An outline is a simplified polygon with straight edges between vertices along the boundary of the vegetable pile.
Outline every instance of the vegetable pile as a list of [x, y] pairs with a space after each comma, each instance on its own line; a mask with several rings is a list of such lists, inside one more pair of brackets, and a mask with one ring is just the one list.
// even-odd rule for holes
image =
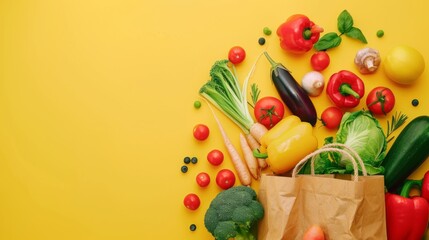
[[203, 85], [200, 89], [200, 94], [218, 109], [222, 112], [238, 126], [246, 136], [240, 135], [240, 142], [246, 164], [245, 165], [239, 153], [233, 145], [229, 137], [223, 128], [221, 123], [212, 110], [212, 112], [223, 138], [225, 144], [241, 183], [244, 185], [250, 185], [253, 178], [258, 180], [260, 173], [260, 167], [264, 167], [264, 164], [260, 164], [257, 159], [253, 156], [252, 149], [257, 148], [259, 140], [266, 132], [267, 128], [260, 123], [254, 121], [250, 113], [247, 100], [247, 89], [248, 81], [253, 70], [249, 74], [244, 82], [242, 89], [241, 88], [235, 72], [236, 72], [234, 65], [229, 64], [229, 60], [220, 60], [214, 63], [210, 71], [210, 80]]
[[[215, 177], [219, 192], [211, 202], [205, 214], [204, 223], [207, 230], [217, 239], [255, 239], [256, 224], [263, 216], [264, 209], [258, 201], [256, 192], [252, 187], [252, 183], [260, 179], [261, 174], [288, 175], [300, 160], [324, 145], [335, 143], [344, 144], [360, 156], [369, 175], [384, 175], [386, 190], [387, 228], [390, 240], [394, 236], [404, 236], [397, 239], [418, 239], [422, 237], [429, 220], [429, 175], [419, 182], [408, 183], [409, 177], [429, 156], [429, 116], [424, 115], [413, 118], [397, 136], [391, 135], [408, 121], [408, 116], [397, 110], [394, 88], [380, 85], [368, 89], [366, 76], [377, 72], [384, 65], [384, 71], [379, 73], [399, 86], [414, 84], [425, 69], [424, 57], [415, 49], [407, 46], [399, 46], [391, 50], [383, 61], [381, 53], [373, 47], [362, 47], [350, 60], [357, 69], [341, 69], [328, 75], [332, 58], [329, 54], [330, 49], [339, 47], [343, 36], [357, 40], [362, 44], [369, 43], [361, 30], [356, 27], [350, 13], [344, 9], [337, 18], [337, 29], [339, 33], [331, 32], [322, 35], [324, 29], [302, 14], [291, 15], [285, 22], [280, 24], [276, 31], [279, 42], [280, 50], [295, 57], [307, 58], [312, 70], [302, 76], [300, 83], [296, 81], [291, 71], [280, 62], [274, 61], [266, 49], [259, 54], [242, 82], [238, 79], [237, 70], [249, 56], [243, 46], [230, 47], [226, 58], [213, 62], [209, 72], [209, 80], [202, 85], [198, 92], [208, 106], [223, 140], [223, 144], [228, 154], [224, 156], [220, 150], [214, 149], [207, 154], [208, 163], [216, 167], [229, 160], [234, 169], [222, 168]], [[353, 165], [349, 157], [336, 152], [318, 154], [314, 164], [315, 174], [353, 174]], [[272, 82], [274, 94], [258, 97], [265, 89], [260, 90], [256, 83], [248, 85], [259, 60], [263, 54], [271, 66], [266, 78], [256, 80]], [[401, 232], [397, 230], [404, 222], [397, 220], [401, 216], [411, 216], [420, 215], [421, 227]], [[193, 135], [196, 140], [202, 142], [209, 138], [210, 130], [205, 124], [195, 124]], [[233, 135], [224, 128], [215, 111], [216, 109], [240, 129], [238, 136]], [[323, 227], [315, 224], [307, 229], [305, 237], [309, 239], [324, 239]], [[198, 196], [189, 193], [183, 202], [189, 210], [196, 210], [200, 204]], [[210, 184], [210, 174], [201, 171], [196, 177], [197, 184], [203, 189]], [[322, 96], [326, 97], [332, 105], [317, 110], [313, 101]], [[329, 134], [322, 143], [318, 141], [314, 131], [321, 127], [327, 128]], [[259, 45], [264, 45], [272, 31], [266, 26], [262, 31], [265, 36], [258, 39]], [[409, 209], [405, 206], [398, 207], [400, 201], [411, 205], [418, 200], [422, 210]], [[409, 196], [410, 185], [419, 187], [422, 197]], [[300, 170], [300, 174], [310, 174], [309, 162]], [[411, 103], [415, 108], [419, 105], [419, 99], [413, 99]], [[397, 68], [401, 60], [409, 69]], [[199, 110], [202, 105], [200, 101], [195, 101], [194, 107]], [[234, 146], [234, 137], [238, 137], [239, 149]], [[384, 31], [379, 30], [376, 37], [382, 38]], [[383, 129], [383, 120], [388, 128]], [[364, 172], [359, 165], [359, 172]]]

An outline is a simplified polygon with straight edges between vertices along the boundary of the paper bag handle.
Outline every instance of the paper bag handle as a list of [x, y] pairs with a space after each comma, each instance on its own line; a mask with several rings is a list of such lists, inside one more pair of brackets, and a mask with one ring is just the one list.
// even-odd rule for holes
[[[351, 161], [357, 161], [359, 164], [362, 170], [362, 175], [367, 176], [367, 171], [365, 165], [363, 161], [357, 152], [352, 148], [344, 144], [340, 143], [332, 143], [324, 145], [324, 147], [339, 147], [344, 149], [348, 151], [348, 153], [352, 154], [354, 158], [355, 159], [351, 158]], [[311, 170], [312, 174], [314, 174], [314, 161], [311, 162], [312, 167]], [[315, 156], [312, 157], [315, 158]]]
[[[323, 152], [338, 152], [347, 156], [351, 161], [353, 166], [354, 172], [354, 173], [353, 177], [354, 181], [358, 181], [359, 170], [357, 164], [358, 162], [361, 167], [363, 176], [367, 176], [367, 172], [363, 162], [359, 155], [352, 149], [344, 144], [334, 143], [330, 144], [326, 144], [321, 148], [309, 154], [305, 157], [299, 162], [297, 164], [294, 168], [292, 173], [292, 177], [296, 177], [296, 176], [298, 172], [306, 162], [310, 159], [311, 161], [311, 175], [315, 175], [314, 165], [315, 157], [319, 154]], [[342, 149], [337, 147], [341, 147], [345, 149]]]

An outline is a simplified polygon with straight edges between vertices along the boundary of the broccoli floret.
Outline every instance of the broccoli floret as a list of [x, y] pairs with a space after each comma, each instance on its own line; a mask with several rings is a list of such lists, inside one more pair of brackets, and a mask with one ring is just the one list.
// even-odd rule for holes
[[264, 216], [264, 210], [261, 204], [257, 199], [256, 193], [252, 188], [244, 186], [235, 186], [219, 193], [211, 202], [209, 207], [205, 214], [204, 223], [207, 230], [218, 240], [227, 240], [234, 237], [237, 240], [254, 240], [256, 238], [253, 232], [253, 228], [256, 224]]
[[253, 209], [246, 205], [241, 205], [243, 206], [239, 206], [233, 211], [232, 220], [236, 223], [240, 225], [240, 227], [250, 227], [249, 225], [254, 222], [255, 217], [252, 211], [253, 211]]
[[216, 239], [221, 240], [227, 240], [231, 238], [234, 238], [238, 233], [236, 229], [235, 224], [233, 221], [223, 221], [218, 223], [218, 228], [217, 226], [212, 235], [216, 236]]

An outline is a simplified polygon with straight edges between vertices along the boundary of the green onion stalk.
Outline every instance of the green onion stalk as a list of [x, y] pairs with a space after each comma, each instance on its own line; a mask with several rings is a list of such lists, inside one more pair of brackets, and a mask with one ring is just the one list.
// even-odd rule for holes
[[251, 128], [255, 123], [250, 113], [249, 113], [246, 90], [248, 86], [248, 82], [255, 68], [256, 63], [261, 55], [259, 55], [252, 67], [243, 84], [242, 89], [240, 86], [234, 65], [227, 60], [220, 60], [215, 62], [211, 68], [210, 73], [210, 80], [207, 82], [200, 88], [199, 93], [219, 110], [223, 113], [238, 126], [240, 127], [245, 134], [249, 134]]

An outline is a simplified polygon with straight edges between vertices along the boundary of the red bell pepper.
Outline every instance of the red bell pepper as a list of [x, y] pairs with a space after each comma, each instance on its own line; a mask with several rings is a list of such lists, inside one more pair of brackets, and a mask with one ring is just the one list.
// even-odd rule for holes
[[365, 91], [364, 83], [358, 76], [351, 72], [347, 70], [342, 70], [332, 75], [329, 80], [326, 89], [328, 95], [335, 105], [342, 107], [351, 108], [355, 107], [359, 104], [360, 100], [364, 95]]
[[409, 198], [410, 189], [417, 184], [417, 187], [421, 188], [421, 185], [415, 181], [407, 181], [402, 188], [400, 195], [390, 193], [386, 193], [385, 200], [386, 198], [386, 217], [387, 235], [389, 240], [417, 240], [423, 237], [427, 229], [429, 218], [429, 203], [424, 197], [416, 196]]
[[429, 171], [427, 171], [424, 176], [422, 180], [420, 180], [421, 182], [421, 197], [425, 198], [429, 203]]
[[280, 39], [280, 44], [283, 50], [297, 54], [301, 54], [307, 52], [312, 49], [313, 45], [319, 40], [320, 34], [324, 30], [319, 26], [315, 25], [307, 16], [300, 14], [296, 14], [291, 16], [282, 24], [278, 28], [276, 32]]

